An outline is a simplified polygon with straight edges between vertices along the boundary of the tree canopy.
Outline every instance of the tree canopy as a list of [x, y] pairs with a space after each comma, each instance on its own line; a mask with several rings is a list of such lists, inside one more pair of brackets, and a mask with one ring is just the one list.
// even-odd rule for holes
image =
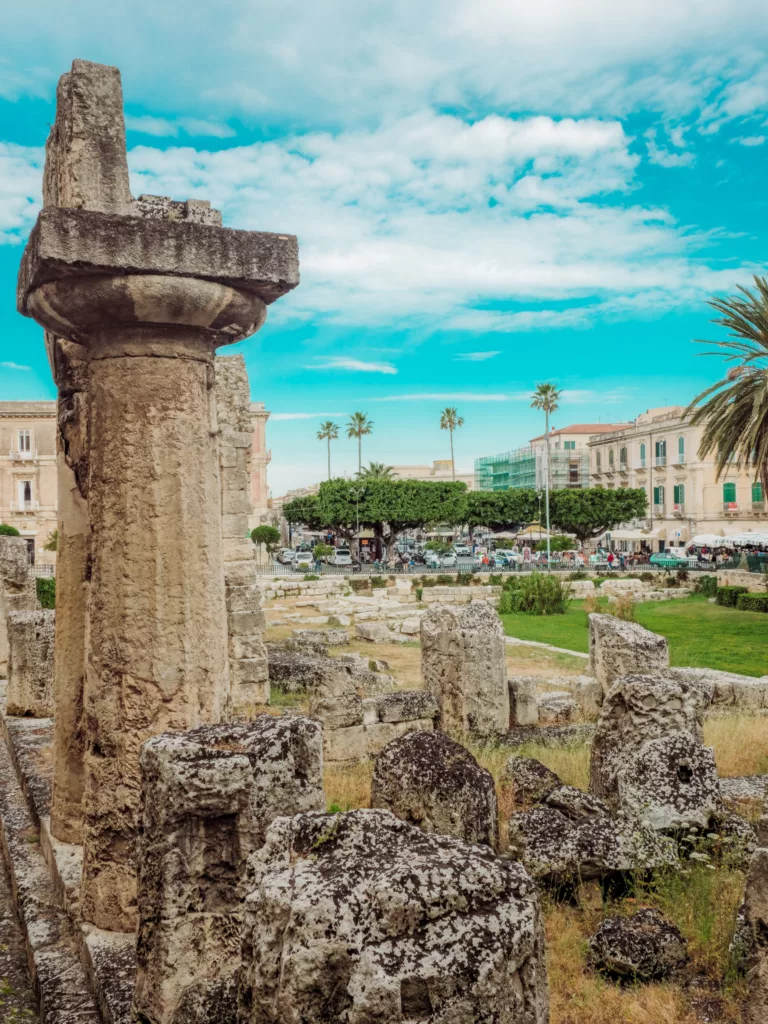
[[253, 529], [250, 535], [252, 540], [256, 544], [264, 544], [270, 554], [279, 544], [281, 540], [281, 535], [278, 529], [269, 525], [262, 525]]
[[610, 489], [598, 488], [554, 490], [550, 494], [550, 512], [551, 522], [560, 529], [574, 534], [583, 542], [634, 518], [644, 516], [647, 509], [647, 496], [643, 488], [626, 488]]

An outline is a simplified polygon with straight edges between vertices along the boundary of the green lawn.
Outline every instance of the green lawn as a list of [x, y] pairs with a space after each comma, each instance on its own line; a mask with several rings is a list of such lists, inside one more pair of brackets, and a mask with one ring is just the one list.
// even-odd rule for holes
[[[768, 674], [768, 615], [731, 609], [708, 603], [705, 597], [694, 596], [665, 602], [647, 602], [636, 605], [637, 620], [643, 626], [666, 637], [669, 641], [671, 662], [675, 666], [708, 667], [757, 676]], [[541, 641], [572, 650], [586, 652], [588, 648], [587, 624], [581, 601], [573, 601], [564, 615], [536, 616], [514, 613], [501, 616], [506, 634], [522, 639]]]

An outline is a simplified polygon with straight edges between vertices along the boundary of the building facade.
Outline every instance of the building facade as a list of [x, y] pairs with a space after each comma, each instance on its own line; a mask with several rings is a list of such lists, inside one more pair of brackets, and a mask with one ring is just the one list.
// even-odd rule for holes
[[[512, 488], [525, 488], [544, 489], [546, 479], [546, 435], [540, 435], [530, 441], [528, 445], [497, 455], [476, 459], [475, 464], [475, 488], [483, 490], [504, 490]], [[602, 432], [611, 432], [627, 424], [574, 424], [564, 428], [550, 430], [550, 484], [553, 489], [585, 488], [590, 486], [590, 465], [588, 444], [591, 437]]]
[[[395, 478], [403, 480], [417, 480], [427, 482], [451, 482], [453, 478], [451, 459], [433, 460], [432, 465], [396, 465], [391, 467]], [[457, 471], [455, 477], [456, 482], [464, 482], [468, 489], [474, 489], [475, 483], [475, 473], [464, 473]]]
[[0, 521], [17, 528], [27, 542], [31, 561], [38, 563], [55, 563], [55, 552], [44, 551], [44, 546], [57, 527], [56, 416], [56, 401], [7, 401], [0, 403]]
[[765, 530], [768, 518], [765, 497], [752, 472], [729, 467], [717, 481], [714, 458], [701, 459], [698, 452], [704, 427], [691, 425], [681, 405], [647, 410], [628, 426], [589, 438], [591, 486], [643, 488], [648, 496], [648, 513], [646, 518], [622, 526], [612, 533], [618, 550], [650, 549], [654, 551], [685, 544], [697, 534], [709, 533], [724, 536], [750, 530]]
[[267, 481], [267, 469], [272, 454], [266, 443], [266, 424], [270, 414], [265, 408], [264, 402], [252, 402], [250, 406], [253, 429], [251, 459], [251, 494], [253, 509], [250, 524], [250, 529], [269, 523], [270, 519], [268, 482]]

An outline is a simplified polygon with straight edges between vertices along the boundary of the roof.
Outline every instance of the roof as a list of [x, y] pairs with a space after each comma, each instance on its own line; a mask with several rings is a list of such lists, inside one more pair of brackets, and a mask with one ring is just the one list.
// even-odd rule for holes
[[[632, 426], [632, 423], [622, 422], [624, 423], [604, 423], [582, 424], [574, 424], [563, 428], [550, 430], [550, 437], [562, 434], [583, 434], [588, 435], [614, 431], [626, 428]], [[531, 439], [531, 444], [535, 441], [545, 439], [546, 433]]]

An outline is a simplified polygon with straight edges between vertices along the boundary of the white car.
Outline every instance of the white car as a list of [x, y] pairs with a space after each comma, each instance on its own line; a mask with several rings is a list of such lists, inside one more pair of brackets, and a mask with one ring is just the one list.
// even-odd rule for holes
[[452, 552], [448, 552], [441, 557], [440, 562], [441, 567], [457, 567], [457, 557], [456, 553]]
[[464, 557], [470, 556], [471, 552], [468, 546], [462, 544], [454, 545], [454, 551], [457, 556]]
[[339, 566], [352, 566], [352, 559], [350, 550], [346, 548], [337, 548], [332, 556], [330, 556], [328, 560], [330, 565]]
[[300, 571], [315, 567], [313, 552], [305, 551], [300, 552], [295, 552], [292, 561], [294, 571]]
[[283, 564], [291, 564], [296, 553], [293, 549], [285, 548], [279, 551], [276, 556], [278, 561]]

